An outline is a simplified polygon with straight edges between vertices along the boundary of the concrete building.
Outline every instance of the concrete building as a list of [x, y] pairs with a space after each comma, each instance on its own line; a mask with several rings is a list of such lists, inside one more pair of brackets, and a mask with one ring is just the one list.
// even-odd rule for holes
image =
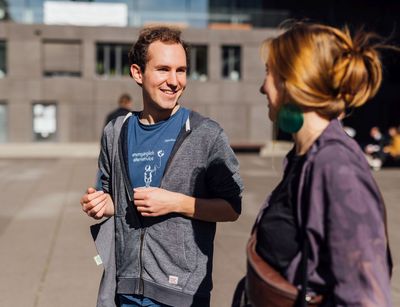
[[[119, 95], [126, 92], [134, 98], [135, 109], [139, 110], [142, 104], [140, 89], [128, 75], [129, 67], [127, 60], [127, 52], [137, 37], [140, 27], [129, 27], [54, 25], [39, 23], [28, 24], [10, 21], [0, 21], [0, 142], [34, 142], [39, 141], [62, 142], [94, 142], [99, 140], [105, 116], [111, 109], [115, 108]], [[182, 104], [218, 121], [226, 131], [233, 145], [260, 146], [272, 137], [272, 127], [266, 118], [267, 111], [265, 97], [258, 92], [264, 77], [264, 69], [259, 54], [259, 48], [262, 41], [277, 31], [272, 29], [255, 29], [245, 24], [234, 25], [218, 22], [205, 27], [196, 28], [186, 24], [182, 27], [184, 39], [192, 45], [188, 87], [181, 100]]]

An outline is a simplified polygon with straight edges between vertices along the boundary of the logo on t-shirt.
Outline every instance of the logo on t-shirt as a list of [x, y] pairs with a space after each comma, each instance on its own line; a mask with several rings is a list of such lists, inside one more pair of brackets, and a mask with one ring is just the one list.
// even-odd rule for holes
[[[161, 168], [162, 162], [162, 158], [164, 155], [164, 150], [160, 150], [156, 152], [159, 159], [158, 163], [150, 164], [146, 164], [144, 168], [144, 180], [145, 186], [146, 188], [150, 187], [153, 179], [153, 175], [157, 170]], [[148, 155], [141, 161], [154, 161], [154, 151], [148, 151], [147, 153]]]

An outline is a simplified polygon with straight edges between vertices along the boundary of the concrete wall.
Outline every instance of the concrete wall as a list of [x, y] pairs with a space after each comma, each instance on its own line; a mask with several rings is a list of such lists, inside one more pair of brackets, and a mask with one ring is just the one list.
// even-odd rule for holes
[[[7, 76], [0, 80], [0, 101], [6, 101], [8, 110], [8, 142], [33, 142], [32, 123], [32, 102], [56, 102], [58, 106], [57, 123], [57, 142], [91, 142], [99, 139], [105, 115], [116, 106], [117, 99], [122, 92], [129, 92], [135, 100], [135, 109], [141, 109], [141, 90], [129, 76], [108, 78], [97, 76], [95, 70], [97, 42], [132, 43], [137, 37], [139, 29], [133, 28], [91, 27], [32, 25], [0, 23], [0, 40], [6, 41], [7, 49]], [[270, 29], [244, 30], [185, 29], [182, 34], [187, 42], [195, 44], [204, 44], [208, 46], [208, 82], [189, 80], [187, 89], [181, 100], [182, 104], [218, 121], [226, 131], [232, 144], [242, 144], [251, 145], [264, 143], [272, 138], [272, 127], [267, 118], [266, 98], [258, 93], [264, 77], [264, 68], [259, 55], [259, 46], [264, 39], [275, 34], [275, 30]], [[44, 77], [44, 42], [53, 41], [80, 42], [80, 77]], [[240, 81], [223, 80], [221, 76], [221, 45], [240, 45], [242, 50], [241, 69], [242, 77]]]

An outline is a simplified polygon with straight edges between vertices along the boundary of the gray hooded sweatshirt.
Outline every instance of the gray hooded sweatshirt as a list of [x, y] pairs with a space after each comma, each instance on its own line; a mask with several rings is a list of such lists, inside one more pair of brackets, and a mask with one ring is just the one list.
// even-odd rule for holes
[[[191, 219], [178, 214], [173, 214], [152, 218], [140, 216], [132, 202], [133, 191], [128, 178], [126, 161], [127, 149], [127, 123], [122, 116], [105, 126], [99, 160], [99, 167], [102, 173], [103, 190], [111, 195], [115, 206], [115, 215], [99, 224], [92, 226], [91, 230], [100, 256], [104, 265], [104, 272], [100, 286], [97, 306], [115, 306], [116, 293], [144, 295], [162, 303], [173, 306], [207, 306], [210, 300], [213, 247], [216, 223]], [[241, 210], [241, 194], [243, 187], [238, 171], [238, 162], [221, 127], [217, 123], [191, 111], [189, 118], [179, 134], [166, 166], [160, 188], [199, 198], [219, 198], [227, 200], [238, 214]]]

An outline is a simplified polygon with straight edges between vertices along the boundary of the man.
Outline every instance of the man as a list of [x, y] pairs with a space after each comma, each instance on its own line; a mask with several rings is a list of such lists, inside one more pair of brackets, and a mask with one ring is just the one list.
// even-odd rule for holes
[[97, 191], [90, 187], [81, 200], [82, 209], [93, 218], [112, 217], [92, 228], [97, 248], [105, 269], [99, 292], [98, 306], [209, 306], [210, 301], [213, 243], [217, 221], [235, 221], [240, 214], [242, 185], [238, 172], [238, 162], [228, 143], [226, 135], [217, 123], [179, 105], [178, 101], [186, 86], [187, 56], [186, 46], [180, 37], [180, 31], [164, 27], [144, 28], [129, 55], [131, 66], [131, 76], [142, 89], [143, 101], [143, 110], [112, 121], [105, 127], [99, 161], [99, 167], [102, 174], [103, 191]]
[[109, 113], [106, 117], [104, 125], [105, 126], [112, 120], [117, 118], [117, 117], [125, 115], [132, 111], [132, 109], [133, 105], [131, 97], [129, 94], [124, 93], [119, 97], [118, 102], [118, 108]]

